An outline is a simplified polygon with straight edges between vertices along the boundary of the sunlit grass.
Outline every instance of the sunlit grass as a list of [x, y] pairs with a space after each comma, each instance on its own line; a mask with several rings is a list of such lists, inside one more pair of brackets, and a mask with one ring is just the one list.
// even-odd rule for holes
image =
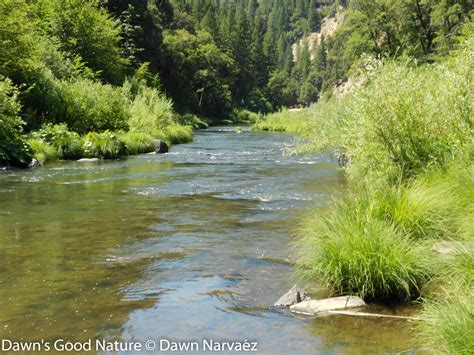
[[375, 300], [391, 300], [407, 301], [419, 297], [423, 287], [430, 278], [431, 266], [427, 253], [427, 246], [418, 242], [394, 223], [374, 215], [374, 210], [378, 208], [377, 203], [370, 194], [363, 193], [344, 198], [324, 212], [318, 211], [318, 213], [309, 217], [299, 231], [299, 246], [302, 256], [298, 263], [299, 274], [305, 278], [321, 281], [336, 294], [356, 294], [366, 299]]

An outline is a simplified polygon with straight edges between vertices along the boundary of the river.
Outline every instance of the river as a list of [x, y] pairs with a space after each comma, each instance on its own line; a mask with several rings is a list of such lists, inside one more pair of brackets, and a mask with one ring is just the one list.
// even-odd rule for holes
[[0, 338], [19, 342], [64, 340], [83, 342], [92, 339], [129, 341], [168, 340], [200, 342], [204, 339], [257, 342], [260, 354], [371, 353], [390, 353], [409, 350], [413, 324], [396, 320], [357, 319], [344, 316], [334, 316], [311, 319], [291, 316], [287, 310], [272, 309], [271, 305], [295, 283], [293, 269], [286, 260], [294, 257], [291, 245], [298, 220], [311, 208], [323, 206], [331, 201], [331, 193], [344, 187], [344, 176], [329, 155], [304, 155], [289, 157], [282, 153], [294, 140], [293, 136], [274, 133], [259, 133], [227, 127], [217, 127], [196, 132], [194, 143], [172, 147], [171, 154], [134, 156], [125, 160], [94, 163], [60, 162], [30, 171], [9, 171], [0, 173]]

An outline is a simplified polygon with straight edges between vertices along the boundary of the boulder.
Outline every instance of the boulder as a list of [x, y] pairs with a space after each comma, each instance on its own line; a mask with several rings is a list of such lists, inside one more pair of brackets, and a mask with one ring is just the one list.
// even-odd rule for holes
[[168, 145], [163, 141], [161, 140], [154, 140], [155, 150], [156, 153], [165, 154], [163, 153], [168, 153], [169, 149]]
[[356, 296], [343, 296], [341, 297], [337, 297], [325, 299], [317, 300], [309, 300], [290, 306], [291, 312], [308, 315], [315, 315], [329, 311], [346, 309], [366, 306], [365, 302], [360, 298]]
[[100, 160], [97, 158], [84, 158], [77, 160], [77, 162], [97, 162]]
[[274, 304], [275, 307], [288, 307], [293, 305], [304, 301], [308, 299], [308, 296], [306, 292], [298, 287], [299, 286], [295, 285]]
[[28, 168], [32, 169], [41, 166], [41, 162], [34, 158], [33, 158], [29, 164], [28, 163]]

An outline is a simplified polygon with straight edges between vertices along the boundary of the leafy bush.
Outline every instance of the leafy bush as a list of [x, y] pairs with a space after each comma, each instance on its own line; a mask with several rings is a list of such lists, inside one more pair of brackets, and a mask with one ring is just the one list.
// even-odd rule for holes
[[305, 277], [322, 281], [329, 289], [338, 294], [356, 294], [367, 299], [408, 301], [419, 296], [424, 285], [430, 278], [430, 263], [426, 248], [415, 241], [395, 224], [388, 221], [378, 219], [371, 214], [377, 204], [369, 193], [356, 196], [351, 196], [339, 201], [325, 213], [310, 217], [299, 232], [302, 256], [298, 263], [300, 274]]
[[132, 155], [151, 152], [155, 150], [154, 139], [152, 136], [146, 133], [134, 132], [127, 132], [119, 135], [119, 139], [125, 144], [127, 154]]
[[99, 131], [107, 129], [114, 130], [127, 128], [127, 123], [129, 116], [128, 108], [127, 106], [128, 102], [121, 89], [109, 85], [105, 85], [88, 79], [79, 79], [72, 81], [57, 81], [57, 101], [50, 104], [49, 119], [54, 122], [61, 123], [66, 123], [71, 130], [81, 133], [92, 131]]
[[39, 139], [32, 138], [27, 141], [33, 152], [34, 158], [38, 160], [42, 164], [59, 160], [59, 154], [55, 147], [48, 143], [44, 141]]
[[85, 156], [91, 158], [110, 159], [114, 159], [119, 158], [124, 156], [126, 152], [126, 148], [124, 143], [113, 133], [107, 130], [101, 133], [89, 132], [83, 139], [83, 148]]
[[43, 126], [40, 130], [31, 134], [35, 138], [52, 145], [57, 151], [60, 157], [64, 159], [76, 159], [81, 158], [83, 154], [82, 147], [82, 143], [79, 135], [75, 132], [69, 131], [66, 124], [62, 124], [54, 125], [48, 124]]
[[26, 166], [31, 161], [31, 152], [29, 147], [22, 137], [21, 134], [24, 123], [18, 115], [21, 108], [17, 98], [18, 92], [9, 79], [4, 78], [0, 76], [0, 165]]

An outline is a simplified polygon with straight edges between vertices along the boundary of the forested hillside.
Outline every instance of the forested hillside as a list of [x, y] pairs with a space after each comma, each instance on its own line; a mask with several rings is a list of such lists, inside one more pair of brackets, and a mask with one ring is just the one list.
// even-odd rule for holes
[[[205, 125], [195, 114], [213, 123], [253, 119], [257, 116], [248, 111], [267, 113], [285, 107], [306, 106], [324, 96], [331, 96], [334, 87], [342, 84], [360, 67], [367, 63], [367, 57], [414, 58], [421, 62], [430, 62], [445, 55], [452, 47], [463, 23], [468, 18], [473, 6], [472, 1], [364, 0], [345, 1], [317, 0], [106, 0], [81, 1], [45, 0], [40, 1], [0, 0], [0, 64], [2, 113], [0, 163], [24, 164], [32, 154], [20, 133], [41, 129], [46, 124], [67, 124], [52, 130], [63, 136], [68, 129], [79, 134], [108, 130], [145, 133], [164, 138], [183, 129], [176, 124], [199, 126]], [[46, 153], [34, 136], [32, 145]], [[150, 140], [142, 137], [141, 146], [150, 146]], [[45, 137], [52, 134], [43, 132], [41, 140], [47, 143]], [[169, 141], [180, 141], [184, 139], [168, 137]], [[188, 137], [190, 132], [179, 134]], [[84, 155], [77, 151], [74, 156]]]

